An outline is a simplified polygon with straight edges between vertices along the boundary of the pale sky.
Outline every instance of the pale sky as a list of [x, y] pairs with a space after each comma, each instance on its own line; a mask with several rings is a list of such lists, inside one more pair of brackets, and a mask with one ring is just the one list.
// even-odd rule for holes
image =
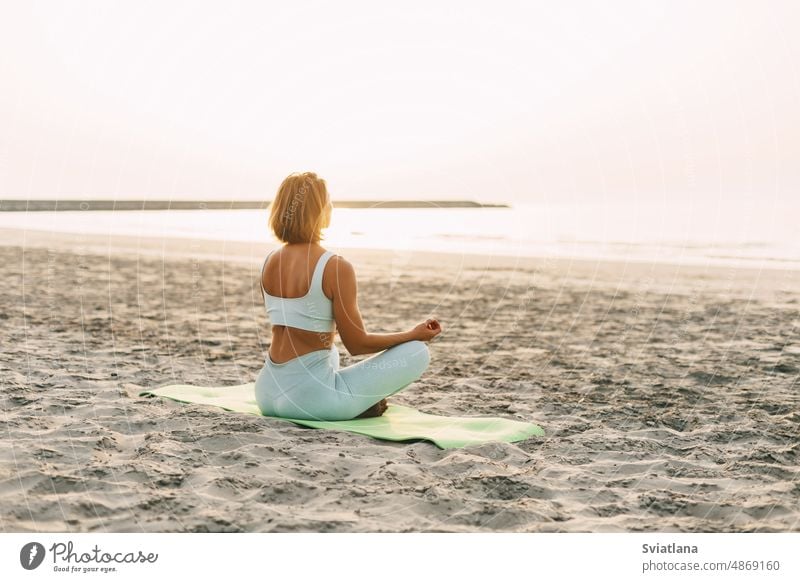
[[340, 2], [101, 2], [2, 2], [0, 12], [0, 197], [57, 197], [270, 199], [287, 173], [312, 169], [325, 178], [334, 198], [463, 198], [484, 201], [602, 201], [767, 199], [779, 203], [797, 200], [800, 180], [800, 2], [710, 2]]

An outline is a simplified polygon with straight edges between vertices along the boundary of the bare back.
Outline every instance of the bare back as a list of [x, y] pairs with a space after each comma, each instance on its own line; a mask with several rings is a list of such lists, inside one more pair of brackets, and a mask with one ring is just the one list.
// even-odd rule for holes
[[[323, 349], [330, 349], [333, 345], [335, 333], [338, 333], [345, 347], [352, 356], [373, 353], [417, 337], [419, 330], [389, 334], [370, 334], [366, 332], [358, 304], [358, 286], [354, 266], [340, 255], [332, 255], [322, 270], [321, 291], [332, 302], [333, 331], [316, 332], [283, 325], [273, 325], [270, 355], [274, 363], [283, 363], [310, 352]], [[262, 286], [268, 295], [285, 298], [300, 298], [309, 292], [317, 262], [326, 251], [316, 243], [286, 245], [271, 255], [267, 261], [262, 274]]]
[[[292, 298], [303, 297], [309, 290], [314, 270], [318, 260], [325, 253], [325, 249], [316, 244], [294, 244], [286, 245], [272, 254], [264, 266], [261, 283], [266, 293], [275, 297]], [[280, 325], [273, 325], [270, 357], [274, 363], [283, 363], [310, 352], [330, 348], [333, 344], [335, 332], [318, 332]], [[333, 299], [335, 264], [333, 257], [324, 267], [322, 281], [322, 291], [328, 299]]]

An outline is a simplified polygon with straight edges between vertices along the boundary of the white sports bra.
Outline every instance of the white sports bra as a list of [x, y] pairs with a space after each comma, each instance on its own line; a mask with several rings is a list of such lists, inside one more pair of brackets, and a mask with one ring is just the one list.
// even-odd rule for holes
[[269, 295], [263, 288], [263, 269], [274, 250], [267, 255], [262, 268], [261, 288], [266, 310], [272, 325], [280, 325], [318, 332], [332, 332], [335, 328], [332, 302], [324, 293], [322, 289], [322, 281], [324, 268], [327, 262], [335, 253], [326, 250], [318, 260], [314, 270], [308, 292], [303, 297], [287, 298]]

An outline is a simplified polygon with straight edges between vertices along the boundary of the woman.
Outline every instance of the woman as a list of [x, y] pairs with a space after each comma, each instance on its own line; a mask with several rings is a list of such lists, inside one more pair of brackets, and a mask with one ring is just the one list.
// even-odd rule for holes
[[[263, 367], [256, 380], [255, 393], [257, 403], [263, 415], [302, 419], [341, 420], [379, 416], [388, 408], [385, 398], [398, 392], [420, 377], [429, 364], [429, 351], [425, 343], [441, 333], [440, 323], [433, 317], [404, 332], [385, 334], [368, 333], [364, 327], [357, 303], [357, 284], [353, 265], [319, 245], [322, 230], [330, 225], [332, 209], [325, 182], [313, 172], [289, 175], [283, 182], [271, 206], [270, 225], [277, 238], [286, 244], [269, 253], [262, 268], [261, 277], [262, 294], [272, 326], [272, 342]], [[339, 353], [333, 340], [336, 329], [351, 355], [380, 353], [343, 369], [339, 369]]]

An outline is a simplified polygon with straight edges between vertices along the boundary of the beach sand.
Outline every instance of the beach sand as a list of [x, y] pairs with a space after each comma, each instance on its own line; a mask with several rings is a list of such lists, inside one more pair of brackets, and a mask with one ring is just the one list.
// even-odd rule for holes
[[[429, 442], [391, 443], [349, 433], [302, 428], [287, 422], [137, 395], [141, 390], [174, 382], [224, 386], [254, 381], [271, 339], [256, 277], [268, 247], [217, 242], [119, 238], [0, 230], [0, 301], [3, 447], [0, 452], [0, 530], [7, 532], [287, 532], [481, 531], [576, 532], [662, 531], [707, 532], [800, 531], [798, 450], [800, 443], [800, 272], [380, 251], [338, 251], [356, 265], [362, 314], [370, 332], [401, 331], [435, 314], [445, 330], [430, 346], [433, 360], [423, 378], [389, 400], [435, 414], [500, 416], [531, 421], [545, 428], [547, 436], [443, 451]], [[356, 361], [337, 339], [344, 366]]]

